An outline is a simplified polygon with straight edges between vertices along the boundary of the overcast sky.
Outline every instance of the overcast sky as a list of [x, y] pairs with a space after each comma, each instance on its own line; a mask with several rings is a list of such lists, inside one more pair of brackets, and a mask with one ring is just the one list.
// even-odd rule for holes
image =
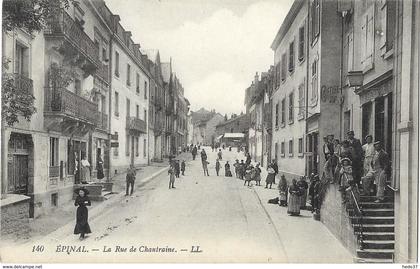
[[125, 29], [132, 32], [134, 42], [140, 43], [141, 47], [145, 49], [157, 48], [160, 52], [162, 61], [168, 61], [172, 57], [174, 70], [185, 88], [185, 95], [189, 100], [193, 111], [203, 107], [207, 109], [214, 109], [223, 114], [239, 113], [244, 110], [244, 91], [251, 83], [256, 72], [266, 71], [273, 62], [273, 53], [270, 46], [281, 24], [291, 5], [294, 0], [125, 0], [105, 0], [108, 6], [114, 14], [119, 14], [121, 18], [121, 23]]

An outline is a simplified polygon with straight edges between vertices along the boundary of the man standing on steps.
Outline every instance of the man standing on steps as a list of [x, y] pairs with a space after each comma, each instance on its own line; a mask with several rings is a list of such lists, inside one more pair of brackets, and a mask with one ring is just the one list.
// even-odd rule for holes
[[372, 166], [374, 170], [376, 189], [377, 187], [377, 196], [376, 194], [377, 200], [374, 202], [377, 203], [382, 202], [384, 199], [384, 193], [387, 176], [389, 168], [389, 157], [387, 153], [382, 149], [382, 146], [380, 141], [376, 141], [374, 144], [375, 150], [374, 156], [373, 157]]
[[352, 165], [353, 177], [357, 185], [359, 186], [362, 184], [360, 184], [363, 168], [363, 149], [360, 140], [355, 138], [354, 136], [354, 132], [350, 130], [347, 134], [349, 143], [351, 150], [351, 157]]

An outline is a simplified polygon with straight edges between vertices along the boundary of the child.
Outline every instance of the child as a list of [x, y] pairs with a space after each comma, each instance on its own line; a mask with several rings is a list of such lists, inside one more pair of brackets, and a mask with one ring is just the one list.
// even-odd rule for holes
[[215, 167], [217, 176], [219, 176], [220, 164], [219, 159], [216, 159], [216, 163]]
[[182, 160], [181, 165], [181, 171], [183, 176], [184, 176], [185, 168], [186, 167], [185, 160]]
[[251, 175], [253, 171], [253, 167], [252, 165], [248, 165], [250, 166], [246, 167], [245, 172], [245, 177], [244, 186], [245, 186], [247, 182], [248, 186], [250, 186], [250, 183], [252, 179], [252, 176]]
[[239, 168], [240, 164], [238, 159], [236, 159], [236, 161], [233, 166], [234, 166], [236, 179], [237, 178], [239, 178]]
[[253, 170], [253, 172], [252, 179], [256, 181], [256, 186], [261, 186], [261, 170], [259, 166], [260, 165], [258, 162]]
[[342, 158], [341, 162], [342, 166], [340, 170], [340, 190], [342, 194], [343, 202], [344, 203], [348, 202], [347, 192], [351, 190], [351, 186], [354, 185], [354, 182], [352, 170], [351, 161], [349, 158]]

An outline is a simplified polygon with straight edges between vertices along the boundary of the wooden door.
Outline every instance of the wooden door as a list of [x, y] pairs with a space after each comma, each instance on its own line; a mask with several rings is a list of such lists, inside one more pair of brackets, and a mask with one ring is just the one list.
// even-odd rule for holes
[[23, 194], [28, 195], [28, 155], [9, 155], [8, 170], [8, 192], [10, 193]]

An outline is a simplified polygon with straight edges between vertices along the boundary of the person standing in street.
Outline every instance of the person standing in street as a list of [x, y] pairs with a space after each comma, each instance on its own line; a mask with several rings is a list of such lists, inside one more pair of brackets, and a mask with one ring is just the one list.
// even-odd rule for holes
[[307, 196], [308, 184], [306, 181], [304, 176], [301, 176], [299, 181], [297, 182], [297, 186], [299, 187], [301, 191], [299, 192], [301, 193], [300, 198], [301, 199], [300, 204], [300, 209], [306, 209]]
[[207, 155], [204, 149], [203, 148], [200, 154], [201, 155], [201, 159], [202, 161], [207, 160]]
[[374, 144], [375, 149], [375, 153], [373, 157], [372, 165], [374, 170], [375, 180], [377, 191], [376, 195], [377, 199], [375, 202], [376, 203], [382, 202], [384, 199], [384, 194], [386, 181], [389, 170], [389, 158], [388, 153], [386, 153], [383, 149], [380, 141], [376, 141]]
[[181, 165], [181, 172], [184, 177], [185, 173], [184, 175], [185, 172], [186, 164], [185, 165], [185, 160], [182, 160]]
[[284, 175], [282, 175], [280, 181], [278, 185], [279, 195], [279, 200], [280, 206], [287, 206], [288, 188], [287, 180], [286, 179]]
[[91, 233], [91, 230], [88, 221], [88, 211], [87, 206], [91, 206], [91, 202], [88, 196], [89, 192], [87, 189], [83, 188], [79, 188], [74, 191], [77, 195], [74, 205], [78, 207], [76, 213], [76, 224], [74, 230], [74, 234], [80, 234], [80, 238], [81, 240], [85, 238], [85, 234], [87, 234]]
[[228, 161], [227, 161], [225, 165], [225, 177], [232, 177], [232, 174], [230, 169], [230, 165]]
[[90, 164], [87, 158], [86, 154], [84, 154], [84, 155], [81, 162], [82, 180], [80, 181], [84, 184], [88, 184], [86, 183], [90, 182]]
[[238, 169], [239, 174], [239, 178], [242, 180], [244, 179], [245, 171], [246, 167], [244, 161], [245, 160], [241, 160], [240, 164], [239, 165], [239, 171]]
[[103, 164], [104, 164], [102, 159], [100, 155], [99, 155], [97, 159], [97, 178], [99, 182], [104, 178]]
[[172, 164], [168, 170], [169, 180], [169, 189], [173, 189], [175, 188], [174, 184], [175, 180], [175, 170], [173, 165]]
[[260, 163], [257, 163], [254, 169], [253, 176], [253, 180], [257, 181], [256, 182], [256, 186], [261, 186], [261, 174]]
[[245, 162], [246, 166], [249, 166], [251, 163], [251, 157], [249, 153], [247, 153], [246, 157], [246, 161]]
[[287, 213], [292, 216], [296, 216], [300, 215], [301, 200], [300, 195], [301, 197], [301, 189], [298, 187], [296, 178], [295, 180], [294, 178], [292, 181], [292, 184], [289, 188], [289, 197], [288, 208]]
[[180, 165], [179, 160], [174, 160], [175, 175], [177, 179], [178, 177], [179, 179], [180, 173]]
[[[126, 180], [126, 196], [131, 195], [132, 195], [134, 190], [134, 186], [136, 175], [136, 171], [133, 165], [129, 165], [131, 166], [127, 169]], [[131, 186], [131, 191], [130, 189]]]
[[202, 163], [203, 170], [204, 174], [204, 176], [209, 176], [208, 167], [209, 162], [207, 160], [203, 160]]
[[217, 153], [219, 161], [220, 160], [222, 160], [222, 152], [220, 148], [218, 153]]
[[274, 184], [275, 175], [275, 171], [273, 167], [272, 168], [272, 164], [271, 163], [268, 167], [267, 172], [268, 173], [266, 179], [266, 184], [265, 188], [269, 188], [268, 187], [271, 189], [272, 187], [273, 182]]
[[192, 149], [191, 153], [192, 152], [193, 161], [194, 160], [195, 160], [197, 153], [197, 146], [195, 145]]
[[219, 176], [220, 166], [221, 166], [219, 161], [217, 158], [216, 161], [215, 167], [217, 176]]
[[240, 164], [238, 159], [237, 158], [234, 164], [233, 163], [236, 178], [239, 178], [239, 168]]

